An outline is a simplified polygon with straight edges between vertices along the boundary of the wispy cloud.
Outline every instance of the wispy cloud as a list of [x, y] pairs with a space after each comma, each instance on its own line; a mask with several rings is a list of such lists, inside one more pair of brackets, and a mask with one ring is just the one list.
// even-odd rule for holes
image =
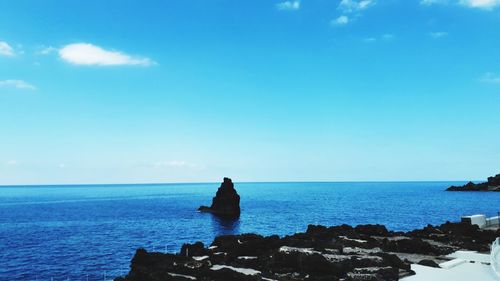
[[446, 36], [449, 34], [446, 32], [430, 32], [429, 35], [430, 36], [435, 39], [438, 39]]
[[436, 4], [456, 4], [464, 6], [464, 7], [475, 8], [486, 10], [491, 10], [496, 7], [500, 5], [500, 0], [421, 0], [420, 3], [422, 5], [428, 6]]
[[386, 33], [387, 34], [383, 34], [381, 37], [383, 41], [384, 40], [389, 41], [394, 39], [395, 37], [395, 35], [394, 34]]
[[390, 33], [386, 33], [376, 37], [368, 37], [363, 39], [363, 42], [368, 43], [372, 43], [378, 41], [391, 41], [395, 39], [396, 37], [395, 35]]
[[485, 83], [500, 84], [500, 76], [490, 72], [486, 72], [479, 80]]
[[342, 11], [344, 13], [358, 12], [367, 8], [375, 3], [375, 1], [373, 0], [342, 0], [339, 4], [338, 9]]
[[57, 52], [58, 50], [57, 48], [50, 46], [48, 47], [42, 47], [37, 53], [37, 54], [42, 55], [46, 55], [50, 54], [54, 52]]
[[142, 58], [134, 57], [119, 51], [111, 50], [107, 50], [95, 45], [87, 43], [76, 43], [67, 45], [60, 49], [59, 50], [59, 54], [60, 58], [69, 63], [77, 65], [84, 65], [109, 66], [132, 65], [149, 66], [155, 64], [155, 62], [148, 58]]
[[174, 160], [172, 161], [161, 161], [154, 163], [155, 168], [156, 167], [162, 168], [198, 168], [201, 166], [191, 163], [184, 161]]
[[6, 162], [5, 161], [5, 166], [12, 167], [19, 165], [19, 162], [15, 160], [10, 160]]
[[330, 24], [334, 26], [345, 25], [351, 22], [353, 17], [355, 18], [360, 16], [361, 12], [362, 11], [375, 4], [375, 0], [341, 0], [337, 8], [341, 13], [341, 15], [335, 19], [331, 20]]
[[445, 4], [449, 2], [448, 0], [421, 0], [420, 3], [421, 5], [428, 6], [436, 4]]
[[477, 8], [489, 10], [495, 7], [500, 5], [500, 0], [460, 0], [460, 4], [465, 6], [473, 8]]
[[14, 56], [14, 51], [12, 47], [6, 42], [4, 41], [0, 41], [0, 56]]
[[0, 80], [0, 87], [13, 87], [18, 89], [31, 90], [36, 90], [36, 87], [22, 80]]
[[291, 11], [300, 9], [300, 1], [296, 0], [292, 0], [294, 1], [287, 1], [281, 2], [276, 4], [276, 8], [279, 10], [289, 10]]
[[349, 17], [345, 15], [342, 15], [337, 18], [331, 21], [331, 25], [336, 26], [340, 26], [345, 25], [349, 23]]

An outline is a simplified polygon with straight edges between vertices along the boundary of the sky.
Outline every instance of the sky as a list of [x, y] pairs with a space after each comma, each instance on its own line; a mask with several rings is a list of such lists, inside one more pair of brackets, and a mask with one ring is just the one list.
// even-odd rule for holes
[[216, 0], [156, 1], [100, 0], [72, 1], [0, 0], [0, 185], [25, 184], [150, 183], [175, 182], [218, 182], [226, 175], [236, 181], [400, 181], [423, 180], [481, 180], [500, 171], [500, 0], [276, 0], [248, 1]]

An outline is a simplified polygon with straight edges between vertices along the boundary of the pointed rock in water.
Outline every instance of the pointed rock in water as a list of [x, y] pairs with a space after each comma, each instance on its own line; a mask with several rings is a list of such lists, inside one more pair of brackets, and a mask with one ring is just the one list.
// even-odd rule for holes
[[205, 212], [209, 212], [222, 217], [231, 218], [238, 218], [240, 214], [240, 207], [239, 205], [240, 201], [240, 197], [234, 188], [234, 184], [230, 178], [224, 178], [223, 182], [220, 187], [219, 187], [215, 197], [213, 199], [211, 207], [203, 206], [199, 207], [199, 211]]

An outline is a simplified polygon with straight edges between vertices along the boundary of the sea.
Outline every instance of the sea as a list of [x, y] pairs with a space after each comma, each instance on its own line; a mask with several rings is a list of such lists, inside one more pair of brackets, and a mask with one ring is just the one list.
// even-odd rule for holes
[[173, 184], [21, 186], [0, 186], [0, 280], [41, 280], [54, 281], [79, 280], [86, 281], [111, 280], [128, 272], [131, 260], [137, 248], [144, 248], [150, 251], [174, 253], [185, 243], [203, 242], [208, 246], [217, 235], [248, 233], [288, 235], [306, 230], [309, 224], [333, 225], [384, 224], [391, 230], [406, 231], [423, 227], [429, 224], [441, 224], [447, 221], [459, 221], [461, 215], [484, 214], [490, 216], [497, 215], [500, 210], [500, 193], [464, 192], [444, 192], [448, 186], [463, 184], [463, 182], [302, 182], [234, 183], [241, 198], [241, 217], [237, 220], [222, 220], [210, 214], [197, 212], [199, 205], [209, 205], [220, 183]]

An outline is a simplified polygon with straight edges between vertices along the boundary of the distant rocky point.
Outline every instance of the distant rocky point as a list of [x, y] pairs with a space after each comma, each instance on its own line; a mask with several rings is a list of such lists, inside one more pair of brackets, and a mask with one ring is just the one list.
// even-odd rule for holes
[[476, 184], [472, 182], [470, 182], [462, 186], [452, 186], [445, 190], [448, 191], [500, 191], [500, 174], [497, 174], [496, 176], [488, 178], [487, 182], [484, 182]]
[[240, 197], [234, 188], [234, 185], [231, 179], [225, 177], [221, 185], [218, 189], [216, 195], [213, 199], [211, 207], [203, 206], [199, 207], [199, 211], [205, 212], [209, 212], [215, 215], [226, 218], [238, 218], [240, 215]]

